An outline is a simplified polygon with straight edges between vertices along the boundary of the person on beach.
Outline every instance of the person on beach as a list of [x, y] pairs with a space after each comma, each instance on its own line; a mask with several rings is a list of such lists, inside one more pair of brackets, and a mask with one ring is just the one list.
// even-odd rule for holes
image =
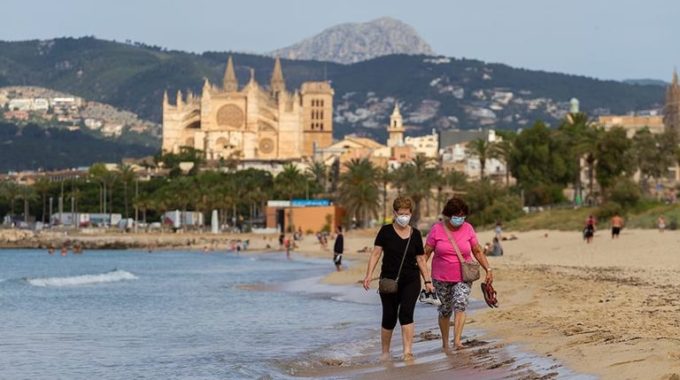
[[462, 281], [461, 265], [454, 247], [449, 237], [456, 243], [464, 259], [470, 261], [472, 254], [485, 270], [486, 274], [485, 282], [490, 285], [493, 281], [493, 274], [487, 259], [480, 246], [473, 226], [465, 220], [469, 213], [469, 208], [462, 198], [453, 197], [446, 204], [442, 212], [445, 221], [434, 224], [428, 235], [424, 249], [426, 261], [433, 253], [432, 268], [432, 281], [438, 297], [442, 304], [438, 308], [439, 316], [438, 320], [442, 339], [442, 346], [444, 351], [449, 351], [449, 332], [451, 315], [454, 314], [454, 338], [453, 342], [456, 349], [464, 348], [461, 339], [465, 321], [465, 312], [468, 305], [472, 283]]
[[342, 226], [338, 225], [336, 229], [336, 234], [337, 234], [334, 245], [334, 250], [333, 248], [334, 254], [333, 259], [337, 272], [341, 271], [342, 261], [342, 257], [344, 249], [344, 237], [342, 231]]
[[367, 291], [371, 284], [373, 272], [382, 254], [384, 253], [381, 270], [380, 278], [387, 278], [397, 280], [398, 288], [396, 293], [380, 294], [382, 306], [381, 339], [382, 352], [381, 359], [386, 360], [390, 358], [390, 346], [394, 328], [399, 320], [401, 327], [404, 360], [413, 360], [412, 346], [414, 331], [414, 309], [421, 290], [420, 274], [425, 281], [426, 290], [430, 292], [434, 291], [424, 255], [422, 236], [419, 230], [409, 225], [414, 205], [411, 199], [400, 196], [393, 202], [394, 222], [381, 227], [375, 239], [374, 247], [368, 262], [367, 272], [363, 281], [363, 286]]
[[591, 243], [594, 236], [595, 228], [595, 220], [593, 216], [594, 215], [589, 215], [589, 217], [587, 218], [583, 232], [584, 238], [585, 241], [589, 244]]
[[658, 217], [657, 224], [659, 232], [663, 233], [664, 232], [666, 228], [666, 224], [665, 217], [662, 215]]
[[495, 238], [499, 240], [502, 240], [502, 223], [499, 221], [497, 221], [495, 227]]
[[292, 243], [290, 238], [289, 236], [285, 236], [283, 242], [286, 252], [286, 256], [289, 260], [291, 258], [290, 253]]
[[612, 239], [618, 239], [620, 232], [623, 227], [624, 223], [624, 219], [620, 216], [618, 212], [616, 212], [612, 218], [611, 221], [611, 233]]

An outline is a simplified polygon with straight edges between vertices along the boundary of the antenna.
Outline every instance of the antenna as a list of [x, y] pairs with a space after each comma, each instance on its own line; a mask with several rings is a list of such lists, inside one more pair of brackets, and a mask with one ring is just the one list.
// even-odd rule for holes
[[328, 63], [324, 62], [324, 81], [327, 81], [327, 64]]

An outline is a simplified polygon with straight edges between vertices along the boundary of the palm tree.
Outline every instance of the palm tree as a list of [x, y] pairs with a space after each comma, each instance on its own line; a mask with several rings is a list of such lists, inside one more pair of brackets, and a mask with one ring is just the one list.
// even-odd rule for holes
[[491, 144], [485, 139], [480, 138], [469, 143], [467, 148], [469, 154], [475, 156], [479, 159], [480, 165], [480, 178], [484, 180], [485, 168], [487, 159], [491, 158]]
[[510, 169], [509, 167], [511, 158], [514, 153], [514, 142], [509, 139], [502, 139], [504, 140], [491, 144], [490, 151], [489, 153], [491, 158], [495, 158], [501, 160], [505, 166], [505, 181], [506, 187], [509, 186]]
[[124, 197], [124, 213], [126, 220], [129, 216], [128, 209], [128, 189], [129, 187], [135, 179], [135, 172], [132, 166], [127, 164], [118, 165], [119, 177], [123, 185]]
[[[294, 164], [285, 164], [283, 167], [283, 171], [276, 176], [274, 181], [274, 185], [276, 192], [284, 196], [291, 201], [296, 196], [301, 196], [307, 190], [308, 180], [305, 175], [301, 173], [299, 169]], [[292, 213], [292, 209], [289, 213], [289, 224], [288, 228], [290, 231], [294, 230], [294, 223]]]
[[339, 179], [338, 198], [339, 202], [348, 212], [360, 222], [361, 226], [366, 226], [370, 216], [377, 217], [380, 204], [379, 197], [378, 171], [375, 167], [366, 157], [362, 159], [353, 159], [345, 164], [346, 172], [342, 173]]
[[321, 188], [323, 193], [326, 193], [328, 190], [327, 184], [328, 176], [328, 169], [324, 163], [320, 161], [313, 161], [311, 165], [307, 169], [307, 173], [315, 183], [317, 183]]
[[429, 200], [432, 195], [431, 188], [441, 181], [441, 177], [438, 172], [434, 167], [430, 167], [432, 160], [418, 154], [410, 163], [403, 165], [394, 172], [393, 181], [396, 187], [402, 192], [411, 197], [415, 204], [412, 220], [415, 224], [420, 220], [421, 212], [421, 203], [423, 199]]
[[89, 168], [89, 172], [88, 174], [91, 179], [100, 185], [100, 192], [99, 196], [100, 200], [100, 212], [105, 213], [106, 211], [106, 206], [107, 198], [106, 200], [107, 181], [106, 183], [108, 170], [104, 164], [100, 163], [95, 163]]
[[45, 218], [47, 213], [46, 208], [47, 198], [51, 187], [51, 183], [48, 179], [44, 177], [40, 177], [33, 185], [33, 189], [41, 196], [42, 210], [42, 220], [41, 218], [42, 223], [45, 223]]
[[19, 185], [14, 182], [6, 181], [0, 184], [0, 196], [1, 196], [10, 202], [10, 215], [14, 217], [15, 211], [15, 201], [20, 198], [20, 193], [21, 189]]
[[36, 193], [32, 187], [23, 185], [19, 186], [18, 198], [23, 200], [24, 204], [24, 222], [28, 224], [29, 218], [29, 203], [37, 199]]

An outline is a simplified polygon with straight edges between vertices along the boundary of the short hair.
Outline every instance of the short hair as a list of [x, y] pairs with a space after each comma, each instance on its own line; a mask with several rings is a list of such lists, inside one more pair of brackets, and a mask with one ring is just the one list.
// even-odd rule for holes
[[410, 198], [403, 196], [399, 196], [394, 200], [393, 205], [393, 209], [394, 211], [398, 211], [400, 209], [409, 209], [409, 211], [413, 212], [413, 206], [414, 208], [413, 202]]
[[442, 214], [447, 217], [451, 217], [457, 215], [461, 213], [467, 216], [469, 213], [469, 208], [463, 199], [454, 196], [454, 197], [448, 200], [442, 211]]
[[336, 227], [339, 232], [342, 232], [342, 227], [343, 226], [339, 225]]

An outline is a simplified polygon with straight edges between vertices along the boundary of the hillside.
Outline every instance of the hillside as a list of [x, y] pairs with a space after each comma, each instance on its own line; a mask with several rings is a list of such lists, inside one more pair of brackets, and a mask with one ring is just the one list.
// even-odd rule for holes
[[[614, 81], [603, 81], [585, 77], [513, 68], [502, 64], [491, 64], [475, 60], [411, 55], [392, 55], [348, 65], [315, 61], [283, 60], [282, 64], [288, 88], [297, 88], [303, 81], [329, 79], [335, 89], [335, 137], [354, 132], [384, 139], [386, 124], [395, 100], [400, 103], [410, 135], [422, 134], [434, 128], [441, 129], [451, 128], [474, 129], [483, 127], [519, 129], [540, 118], [552, 124], [565, 114], [570, 97], [579, 97], [582, 109], [592, 115], [628, 112], [659, 108], [663, 102], [664, 88], [656, 85], [632, 85]], [[200, 93], [203, 77], [220, 84], [228, 54], [233, 54], [238, 79], [242, 85], [246, 83], [250, 68], [254, 68], [258, 82], [267, 85], [273, 66], [273, 58], [257, 55], [220, 52], [197, 54], [165, 50], [159, 47], [126, 44], [86, 37], [82, 38], [63, 38], [45, 41], [0, 42], [0, 86], [29, 85], [46, 87], [115, 106], [135, 113], [144, 119], [159, 123], [161, 119], [161, 105], [163, 90], [173, 94], [179, 89]]]

